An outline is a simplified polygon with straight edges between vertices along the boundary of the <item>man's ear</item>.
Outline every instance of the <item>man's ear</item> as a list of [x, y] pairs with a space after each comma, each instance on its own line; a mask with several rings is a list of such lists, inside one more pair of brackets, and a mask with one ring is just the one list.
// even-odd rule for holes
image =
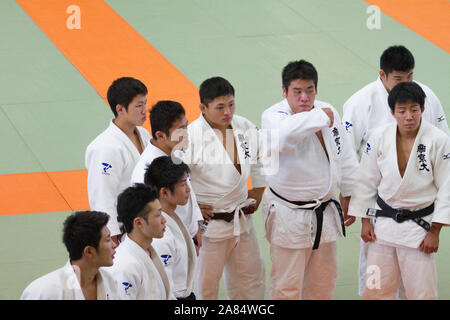
[[116, 108], [117, 115], [124, 114], [122, 113], [126, 112], [126, 110], [124, 106], [120, 104], [118, 104], [117, 103]]
[[83, 250], [83, 257], [93, 257], [93, 256], [96, 252], [95, 248], [91, 246], [86, 246]]
[[380, 70], [379, 73], [380, 79], [384, 81], [387, 80], [387, 76], [385, 72], [382, 70]]
[[170, 190], [168, 188], [164, 187], [162, 187], [159, 192], [159, 198], [162, 199], [166, 199], [168, 198], [170, 194]]
[[284, 99], [285, 98], [287, 98], [287, 90], [284, 85], [282, 85], [282, 90]]
[[144, 218], [140, 217], [137, 217], [133, 219], [133, 230], [139, 230], [143, 227], [144, 223]]
[[205, 104], [201, 103], [200, 103], [199, 107], [201, 112], [203, 113], [207, 107]]
[[156, 140], [162, 140], [167, 138], [167, 135], [163, 132], [158, 130], [158, 131], [155, 132]]

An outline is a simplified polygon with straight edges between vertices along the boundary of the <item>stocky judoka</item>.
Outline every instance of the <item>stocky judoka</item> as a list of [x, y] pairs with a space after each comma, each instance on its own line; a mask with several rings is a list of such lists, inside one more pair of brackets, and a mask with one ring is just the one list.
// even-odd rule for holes
[[116, 201], [120, 192], [130, 185], [131, 175], [140, 155], [150, 141], [150, 136], [146, 129], [139, 127], [145, 122], [146, 114], [147, 89], [143, 83], [138, 80], [126, 77], [115, 80], [108, 89], [107, 98], [112, 111], [115, 117], [110, 123], [109, 127], [92, 141], [87, 148], [85, 156], [85, 164], [88, 171], [87, 185], [90, 209], [105, 212], [111, 216], [108, 225], [114, 241], [118, 244], [118, 237], [121, 233], [120, 226], [117, 220]]
[[[270, 244], [270, 253], [272, 264], [269, 292], [269, 299], [332, 299], [337, 275], [336, 240], [345, 233], [344, 224], [350, 225], [355, 220], [344, 217], [351, 194], [351, 188], [358, 165], [357, 160], [343, 131], [338, 113], [330, 104], [315, 99], [317, 92], [317, 71], [311, 63], [302, 60], [291, 62], [284, 67], [282, 74], [284, 99], [262, 112], [262, 131], [277, 131], [279, 139], [272, 139], [267, 149], [271, 157], [278, 155], [279, 159], [278, 171], [267, 175], [268, 187], [263, 199], [263, 214], [265, 225], [266, 237]], [[337, 188], [340, 188], [343, 213], [340, 204], [336, 199]]]
[[[133, 171], [131, 179], [131, 183], [143, 183], [145, 172], [147, 168], [155, 158], [162, 156], [171, 156], [175, 149], [182, 148], [182, 144], [187, 142], [188, 136], [185, 140], [183, 135], [187, 135], [187, 120], [185, 116], [185, 111], [180, 103], [172, 101], [160, 101], [152, 107], [150, 114], [150, 121], [152, 133], [152, 137], [149, 143], [140, 157]], [[177, 206], [176, 210], [177, 214], [188, 228], [191, 237], [195, 238], [199, 246], [201, 246], [201, 237], [199, 229], [199, 222], [203, 221], [203, 217], [197, 203], [196, 194], [192, 191], [188, 202], [184, 205]], [[189, 188], [192, 189], [190, 179], [187, 180]]]
[[172, 293], [169, 280], [157, 253], [151, 245], [153, 238], [163, 238], [166, 220], [162, 215], [157, 191], [154, 187], [141, 184], [137, 184], [124, 190], [118, 197], [117, 209], [119, 221], [123, 223], [126, 233], [117, 250], [111, 271], [117, 281], [119, 298], [123, 300], [168, 300], [175, 299]]
[[158, 254], [164, 266], [170, 282], [174, 296], [180, 300], [195, 300], [196, 298], [193, 292], [193, 284], [197, 259], [196, 251], [193, 240], [189, 234], [185, 225], [177, 214], [176, 209], [178, 205], [184, 205], [189, 201], [191, 191], [188, 182], [189, 167], [183, 162], [175, 164], [169, 156], [163, 156], [155, 159], [147, 169], [144, 180], [146, 184], [155, 186], [158, 191], [163, 215], [166, 221], [166, 231], [163, 237], [159, 239], [154, 239], [152, 244]]
[[109, 217], [106, 213], [91, 211], [80, 211], [69, 216], [64, 222], [63, 235], [63, 241], [69, 253], [69, 260], [65, 266], [35, 280], [29, 284], [22, 294], [20, 299], [25, 300], [113, 300], [118, 299], [117, 285], [113, 276], [106, 267], [112, 265], [116, 246], [111, 239], [107, 224]]
[[[227, 295], [231, 299], [263, 299], [265, 291], [264, 264], [250, 213], [257, 209], [265, 186], [265, 181], [258, 155], [258, 131], [255, 125], [245, 118], [235, 115], [234, 89], [228, 81], [219, 76], [205, 80], [200, 87], [200, 108], [202, 115], [188, 126], [190, 145], [184, 159], [191, 169], [192, 186], [206, 222], [198, 262], [198, 277], [195, 293], [199, 299], [217, 299], [219, 283], [223, 270]], [[247, 180], [250, 174], [253, 190], [248, 190]]]
[[[388, 104], [388, 95], [391, 90], [397, 83], [413, 81], [413, 73], [415, 65], [415, 59], [411, 52], [402, 45], [388, 47], [382, 54], [380, 58], [380, 67], [379, 76], [377, 80], [367, 85], [352, 95], [344, 104], [342, 122], [346, 129], [345, 133], [351, 138], [353, 149], [360, 158], [367, 143], [368, 138], [375, 129], [388, 123], [396, 123], [395, 118], [393, 117]], [[415, 81], [416, 83], [420, 85], [426, 94], [425, 105], [425, 109], [422, 118], [448, 134], [449, 130], [444, 111], [439, 100], [432, 90], [425, 85]], [[365, 283], [365, 257], [367, 249], [365, 244], [361, 239], [360, 267], [359, 284], [359, 294], [362, 295]]]
[[450, 139], [444, 132], [421, 118], [424, 108], [425, 93], [417, 83], [400, 83], [392, 89], [389, 95], [389, 105], [397, 123], [390, 123], [375, 130], [366, 145], [350, 203], [349, 214], [362, 218], [361, 238], [368, 243], [366, 281], [363, 295], [363, 299], [394, 299], [401, 280], [404, 284], [406, 299], [437, 299], [437, 275], [435, 257], [439, 244], [439, 235], [442, 225], [450, 225]]

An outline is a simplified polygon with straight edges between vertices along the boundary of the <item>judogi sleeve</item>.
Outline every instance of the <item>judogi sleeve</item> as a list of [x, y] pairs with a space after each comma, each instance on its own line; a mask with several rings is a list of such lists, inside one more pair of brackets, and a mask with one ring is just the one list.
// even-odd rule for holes
[[[356, 177], [357, 172], [359, 165], [356, 155], [351, 145], [350, 136], [344, 133], [341, 137], [342, 141], [342, 153], [340, 161], [341, 170], [340, 189], [342, 196], [346, 197], [350, 196], [353, 188]], [[334, 110], [334, 122], [339, 132], [345, 132], [338, 112]]]
[[[192, 196], [192, 220], [196, 222], [197, 224], [202, 221], [204, 220], [203, 216], [200, 209], [198, 205], [197, 199], [195, 193], [195, 192], [192, 187], [192, 185], [190, 185]], [[190, 229], [193, 229], [192, 224], [189, 226], [187, 226], [189, 230], [190, 234], [192, 230]]]
[[351, 146], [355, 153], [359, 155], [361, 153], [363, 137], [365, 136], [367, 128], [367, 115], [362, 109], [363, 104], [358, 97], [352, 96], [347, 101], [343, 106], [343, 111], [342, 124], [345, 130], [346, 135], [350, 138]]
[[[60, 287], [59, 289], [54, 287], [48, 287], [44, 289], [42, 287], [38, 287], [33, 284], [27, 287], [22, 294], [20, 298], [20, 300], [61, 300], [62, 298], [62, 294], [61, 294], [63, 290]], [[65, 284], [61, 284], [62, 287]]]
[[111, 232], [111, 236], [118, 235], [121, 233], [117, 219], [117, 214], [116, 203], [119, 190], [120, 181], [124, 166], [123, 158], [122, 160], [119, 151], [111, 147], [90, 150], [86, 155], [86, 166], [88, 170], [88, 193], [90, 206], [91, 210], [99, 211], [107, 213], [110, 217], [107, 226]]
[[308, 112], [303, 112], [291, 115], [289, 115], [283, 112], [264, 112], [262, 116], [262, 128], [266, 130], [279, 130], [279, 150], [282, 151], [286, 149], [290, 149], [295, 148], [298, 143], [304, 138], [312, 134], [329, 125], [330, 120], [324, 111], [319, 108], [315, 108]]
[[262, 188], [267, 185], [265, 177], [263, 162], [263, 150], [262, 146], [261, 133], [259, 129], [252, 123], [252, 130], [254, 130], [256, 136], [251, 138], [256, 146], [256, 150], [254, 157], [255, 162], [251, 164], [250, 169], [250, 175], [251, 181], [253, 188]]
[[117, 281], [117, 300], [137, 300], [138, 296], [138, 292], [142, 291], [141, 286], [142, 288], [142, 278], [138, 275], [137, 270], [131, 270], [139, 268], [136, 266], [133, 268], [127, 268], [128, 270], [121, 269], [116, 271], [114, 275]]
[[375, 205], [378, 192], [378, 187], [381, 180], [381, 173], [377, 162], [377, 158], [379, 143], [379, 135], [373, 135], [369, 139], [364, 149], [360, 163], [360, 164], [351, 195], [352, 195], [349, 206], [349, 215], [366, 218], [366, 213], [368, 208], [373, 208]]
[[450, 133], [446, 119], [445, 113], [439, 99], [438, 98], [430, 88], [426, 93], [427, 99], [432, 107], [433, 121], [433, 125], [442, 130], [448, 135], [450, 135]]
[[446, 143], [442, 145], [442, 147], [438, 149], [433, 169], [433, 176], [435, 185], [438, 190], [435, 202], [435, 209], [433, 215], [432, 222], [440, 223], [450, 225], [450, 139], [447, 139]]

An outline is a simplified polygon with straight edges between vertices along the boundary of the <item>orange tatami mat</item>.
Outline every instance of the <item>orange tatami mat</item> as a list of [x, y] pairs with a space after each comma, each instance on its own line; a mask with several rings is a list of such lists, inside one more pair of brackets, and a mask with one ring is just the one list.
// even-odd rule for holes
[[369, 4], [378, 6], [382, 12], [394, 19], [398, 22], [425, 38], [450, 54], [450, 0], [366, 0]]

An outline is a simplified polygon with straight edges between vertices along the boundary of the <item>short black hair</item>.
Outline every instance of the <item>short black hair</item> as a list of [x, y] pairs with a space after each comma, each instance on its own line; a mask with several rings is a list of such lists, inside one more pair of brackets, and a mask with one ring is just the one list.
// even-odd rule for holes
[[131, 77], [123, 77], [115, 80], [113, 82], [108, 89], [107, 94], [107, 99], [111, 109], [115, 117], [117, 117], [116, 105], [121, 104], [128, 112], [128, 107], [131, 102], [136, 96], [141, 94], [145, 96], [148, 92], [147, 87], [140, 81]]
[[225, 79], [221, 77], [213, 77], [204, 81], [200, 86], [199, 91], [200, 99], [201, 103], [208, 107], [208, 104], [216, 98], [219, 97], [231, 95], [234, 96], [235, 92], [233, 87], [230, 82]]
[[391, 46], [385, 50], [382, 54], [380, 58], [380, 69], [387, 75], [393, 71], [406, 72], [413, 70], [415, 65], [415, 61], [413, 56], [411, 52], [405, 47], [401, 45]]
[[164, 133], [169, 137], [169, 132], [174, 122], [180, 119], [186, 113], [183, 107], [180, 103], [173, 101], [158, 101], [152, 108], [150, 112], [150, 120], [152, 135], [154, 139], [157, 139], [156, 134], [157, 131], [160, 131]]
[[66, 247], [69, 253], [70, 260], [75, 261], [81, 259], [86, 246], [90, 246], [98, 250], [100, 240], [102, 236], [102, 228], [108, 224], [109, 217], [106, 213], [94, 211], [78, 211], [67, 217], [63, 225], [63, 235], [62, 240]]
[[168, 188], [172, 193], [176, 184], [183, 179], [184, 175], [190, 173], [189, 167], [185, 163], [181, 161], [177, 164], [173, 162], [171, 158], [167, 156], [162, 156], [153, 160], [151, 164], [147, 166], [144, 178], [145, 185], [146, 184], [155, 186], [159, 193], [162, 187]]
[[118, 221], [123, 223], [124, 228], [127, 233], [131, 233], [133, 229], [133, 222], [136, 217], [146, 218], [151, 210], [147, 203], [155, 201], [158, 197], [157, 191], [154, 187], [140, 183], [138, 183], [126, 189], [118, 196], [117, 207]]
[[300, 60], [298, 61], [294, 61], [290, 62], [283, 68], [282, 73], [282, 83], [286, 91], [287, 91], [290, 84], [293, 80], [301, 79], [304, 80], [313, 80], [316, 89], [317, 91], [318, 79], [318, 75], [317, 71], [313, 65], [309, 62], [304, 60]]
[[419, 104], [422, 109], [424, 106], [426, 95], [422, 88], [418, 84], [414, 82], [401, 82], [396, 85], [390, 92], [388, 98], [388, 104], [393, 113], [395, 110], [395, 104], [399, 102], [400, 103], [409, 102], [407, 101], [415, 102]]

